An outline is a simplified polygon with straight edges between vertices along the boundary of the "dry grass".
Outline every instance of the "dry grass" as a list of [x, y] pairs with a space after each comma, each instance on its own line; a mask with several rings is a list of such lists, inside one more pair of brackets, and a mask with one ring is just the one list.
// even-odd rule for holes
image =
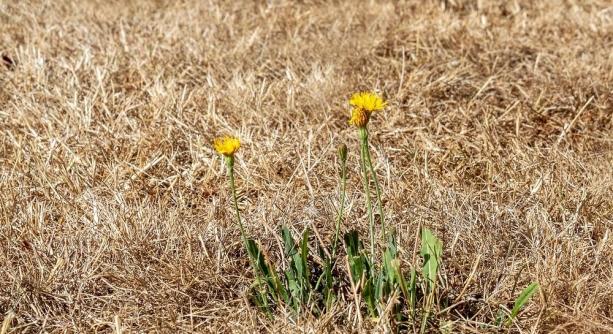
[[[538, 281], [543, 289], [521, 316], [515, 330], [542, 332], [613, 332], [613, 52], [613, 6], [607, 1], [453, 1], [419, 3], [328, 1], [293, 4], [289, 2], [143, 1], [0, 2], [0, 188], [0, 315], [14, 315], [5, 323], [9, 332], [112, 332], [118, 326], [133, 332], [299, 331], [351, 331], [354, 327], [350, 302], [339, 304], [335, 313], [320, 319], [279, 317], [269, 322], [244, 301], [251, 275], [231, 211], [222, 162], [209, 145], [215, 134], [234, 133], [244, 141], [236, 166], [243, 210], [249, 232], [274, 256], [278, 255], [277, 228], [284, 223], [297, 230], [316, 228], [323, 239], [331, 236], [337, 199], [335, 147], [344, 142], [350, 146], [349, 217], [345, 226], [366, 229], [357, 162], [357, 134], [347, 126], [347, 97], [356, 90], [375, 89], [385, 94], [391, 106], [370, 123], [374, 157], [385, 188], [384, 200], [390, 221], [400, 232], [403, 260], [412, 260], [414, 236], [419, 224], [432, 228], [444, 241], [443, 296], [462, 303], [451, 312], [455, 331], [485, 331], [476, 323], [490, 319], [500, 304], [508, 305], [529, 281]], [[378, 329], [367, 321], [357, 327]]]

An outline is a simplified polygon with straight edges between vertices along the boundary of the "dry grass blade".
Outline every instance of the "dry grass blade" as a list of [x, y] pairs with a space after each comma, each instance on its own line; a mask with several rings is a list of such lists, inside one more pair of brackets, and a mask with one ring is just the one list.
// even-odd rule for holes
[[11, 326], [11, 322], [12, 322], [15, 316], [14, 312], [10, 311], [9, 313], [5, 315], [3, 321], [2, 320], [2, 325], [0, 329], [0, 334], [7, 334], [9, 331]]

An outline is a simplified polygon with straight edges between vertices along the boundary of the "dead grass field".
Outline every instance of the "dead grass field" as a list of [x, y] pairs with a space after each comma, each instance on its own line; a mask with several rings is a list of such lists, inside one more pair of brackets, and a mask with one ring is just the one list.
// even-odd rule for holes
[[126, 332], [340, 332], [382, 329], [369, 321], [355, 325], [346, 313], [350, 303], [338, 303], [336, 312], [321, 319], [283, 317], [269, 321], [246, 303], [245, 294], [252, 277], [231, 210], [223, 164], [209, 144], [215, 135], [236, 134], [244, 141], [236, 165], [241, 204], [249, 234], [261, 241], [273, 258], [278, 256], [277, 228], [285, 223], [300, 232], [304, 227], [316, 228], [323, 240], [331, 237], [338, 196], [335, 147], [344, 142], [350, 147], [348, 196], [349, 216], [342, 229], [367, 229], [359, 175], [356, 131], [347, 126], [349, 95], [358, 90], [377, 90], [389, 101], [389, 107], [370, 122], [373, 157], [383, 183], [388, 221], [398, 229], [403, 261], [414, 257], [413, 240], [419, 226], [431, 227], [445, 243], [442, 295], [462, 302], [450, 313], [455, 332], [485, 332], [476, 322], [490, 320], [500, 304], [509, 305], [528, 282], [537, 281], [542, 287], [511, 330], [527, 332], [613, 333], [613, 5], [607, 0], [392, 2], [323, 1], [319, 2], [260, 1], [75, 1], [0, 1], [0, 266], [0, 309], [7, 332], [114, 332], [118, 322]]

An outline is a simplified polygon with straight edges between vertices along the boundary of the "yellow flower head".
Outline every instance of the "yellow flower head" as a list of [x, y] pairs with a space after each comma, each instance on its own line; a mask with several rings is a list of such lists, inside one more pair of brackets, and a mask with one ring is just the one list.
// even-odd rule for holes
[[355, 126], [359, 128], [364, 127], [366, 126], [368, 122], [370, 117], [370, 113], [364, 109], [355, 107], [351, 113], [351, 117], [349, 121], [349, 124]]
[[236, 151], [240, 148], [240, 141], [237, 137], [225, 136], [221, 137], [215, 139], [213, 143], [214, 147], [217, 152], [226, 156], [233, 156]]
[[379, 111], [384, 109], [387, 104], [381, 97], [376, 94], [368, 92], [360, 92], [352, 95], [349, 101], [349, 104], [356, 108], [363, 109], [368, 112]]

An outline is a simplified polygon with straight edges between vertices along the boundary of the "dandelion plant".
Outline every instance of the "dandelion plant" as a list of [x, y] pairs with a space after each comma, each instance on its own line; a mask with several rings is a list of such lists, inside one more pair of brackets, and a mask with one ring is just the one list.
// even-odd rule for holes
[[232, 194], [233, 204], [240, 230], [242, 240], [246, 244], [247, 242], [244, 227], [240, 215], [240, 211], [238, 205], [234, 174], [234, 163], [235, 159], [234, 155], [241, 146], [239, 138], [228, 136], [223, 136], [225, 137], [216, 138], [213, 144], [216, 151], [223, 155], [226, 165], [230, 188]]
[[[288, 299], [287, 291], [283, 286], [273, 266], [266, 262], [264, 255], [260, 250], [257, 244], [254, 240], [247, 238], [243, 223], [241, 219], [237, 196], [234, 174], [234, 170], [235, 154], [241, 146], [239, 138], [228, 136], [216, 138], [213, 143], [215, 150], [223, 156], [225, 161], [233, 203], [243, 243], [249, 255], [249, 259], [256, 278], [255, 291], [255, 299], [257, 304], [270, 315], [270, 307], [268, 303], [268, 296], [270, 291], [274, 292], [274, 297], [279, 301]], [[262, 283], [266, 283], [265, 287]]]
[[364, 189], [366, 199], [367, 211], [369, 222], [369, 227], [371, 242], [371, 261], [375, 261], [375, 242], [374, 219], [370, 194], [370, 176], [372, 176], [375, 186], [383, 234], [383, 239], [385, 242], [385, 227], [383, 207], [381, 199], [381, 190], [372, 162], [369, 150], [368, 135], [367, 125], [373, 112], [383, 110], [387, 104], [383, 99], [374, 93], [366, 92], [354, 93], [348, 103], [352, 106], [351, 117], [348, 123], [358, 128], [360, 143], [360, 160], [363, 177]]
[[[391, 332], [409, 331], [423, 333], [435, 330], [441, 313], [439, 285], [439, 274], [443, 268], [443, 242], [428, 228], [421, 229], [421, 269], [415, 259], [404, 270], [401, 258], [402, 249], [397, 241], [396, 229], [390, 224], [390, 231], [386, 230], [381, 187], [370, 155], [367, 125], [373, 113], [386, 108], [386, 102], [375, 93], [361, 92], [350, 97], [351, 115], [348, 123], [358, 129], [360, 148], [360, 163], [370, 234], [370, 250], [362, 243], [358, 230], [350, 229], [340, 238], [341, 226], [344, 220], [347, 182], [347, 168], [348, 150], [346, 145], [339, 146], [338, 157], [340, 163], [339, 192], [340, 207], [334, 220], [334, 232], [330, 247], [318, 235], [317, 231], [305, 227], [300, 235], [292, 236], [292, 229], [286, 226], [280, 227], [284, 265], [279, 273], [260, 249], [256, 241], [247, 237], [241, 218], [234, 175], [235, 154], [241, 146], [238, 138], [224, 137], [214, 140], [214, 147], [225, 159], [234, 209], [242, 238], [256, 278], [250, 290], [250, 300], [272, 319], [274, 311], [285, 310], [296, 321], [306, 315], [319, 317], [336, 312], [338, 301], [345, 301], [349, 292], [353, 295], [358, 322], [362, 319], [361, 312], [366, 309], [371, 319], [380, 323]], [[493, 326], [500, 328], [502, 324], [510, 326], [521, 310], [538, 288], [536, 282], [523, 291], [511, 311], [501, 310]], [[381, 222], [382, 250], [377, 257], [374, 209], [378, 209]], [[344, 244], [346, 271], [340, 270], [339, 265], [344, 250], [338, 247], [340, 243]], [[375, 186], [377, 208], [373, 208], [371, 192], [371, 179]], [[440, 330], [448, 327], [447, 322], [439, 322]]]

